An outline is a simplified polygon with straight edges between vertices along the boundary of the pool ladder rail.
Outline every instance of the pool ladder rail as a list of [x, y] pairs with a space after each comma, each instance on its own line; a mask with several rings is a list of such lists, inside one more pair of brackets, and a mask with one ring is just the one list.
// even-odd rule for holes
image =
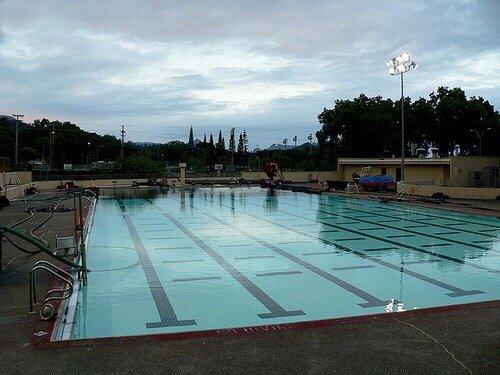
[[37, 303], [36, 294], [36, 289], [37, 285], [36, 280], [36, 274], [41, 271], [46, 271], [64, 283], [64, 287], [52, 289], [47, 292], [40, 312], [41, 320], [49, 320], [54, 316], [55, 308], [50, 302], [56, 300], [64, 300], [70, 297], [73, 291], [74, 285], [74, 278], [69, 273], [49, 262], [45, 261], [37, 261], [30, 273], [30, 313], [34, 313], [34, 307]]

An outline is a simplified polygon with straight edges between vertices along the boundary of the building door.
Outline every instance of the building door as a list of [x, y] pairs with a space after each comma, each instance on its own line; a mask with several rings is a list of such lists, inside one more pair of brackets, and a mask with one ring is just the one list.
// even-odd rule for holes
[[401, 169], [402, 168], [398, 167], [396, 169], [396, 182], [402, 181], [401, 180]]

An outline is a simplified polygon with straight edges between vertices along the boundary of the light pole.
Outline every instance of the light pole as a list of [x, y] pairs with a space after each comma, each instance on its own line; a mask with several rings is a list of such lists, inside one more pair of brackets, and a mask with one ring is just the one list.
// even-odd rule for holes
[[53, 156], [54, 140], [55, 136], [54, 129], [54, 125], [52, 125], [52, 129], [50, 132], [49, 146], [50, 164], [50, 169], [53, 170]]
[[297, 146], [297, 139], [298, 139], [296, 134], [293, 138], [294, 144], [296, 148]]
[[311, 156], [312, 150], [312, 141], [313, 137], [312, 134], [309, 134], [308, 138], [307, 138], [309, 141], [310, 146], [309, 149], [309, 156]]
[[91, 142], [89, 142], [87, 143], [88, 147], [88, 161], [89, 165], [91, 164], [90, 161], [90, 148]]
[[389, 68], [389, 73], [392, 75], [401, 75], [401, 181], [403, 181], [405, 176], [404, 170], [405, 144], [405, 140], [404, 135], [405, 131], [404, 124], [404, 78], [403, 80], [404, 74], [412, 69], [416, 69], [418, 66], [418, 64], [410, 60], [410, 54], [407, 52], [405, 52], [400, 55], [389, 60], [386, 63]]
[[17, 119], [16, 123], [15, 132], [15, 164], [17, 167], [18, 163], [18, 131], [19, 119], [24, 117], [24, 115], [22, 114], [13, 114], [11, 115]]
[[288, 142], [288, 140], [286, 137], [285, 139], [283, 139], [284, 148], [286, 151], [286, 146]]
[[486, 131], [492, 130], [491, 129], [491, 127], [489, 127], [485, 129], [480, 133], [475, 129], [471, 129], [470, 132], [473, 132], [478, 136], [479, 140], [479, 156], [482, 156], [482, 137]]

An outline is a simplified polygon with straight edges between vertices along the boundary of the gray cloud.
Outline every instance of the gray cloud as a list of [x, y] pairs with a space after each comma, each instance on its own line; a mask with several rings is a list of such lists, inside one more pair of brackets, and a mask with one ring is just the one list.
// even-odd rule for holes
[[0, 112], [24, 112], [29, 118], [45, 116], [73, 121], [90, 130], [108, 132], [123, 123], [129, 124], [131, 138], [158, 141], [158, 134], [164, 134], [165, 141], [189, 124], [215, 133], [219, 127], [228, 128], [236, 124], [255, 134], [254, 143], [263, 145], [266, 131], [283, 137], [294, 130], [307, 134], [317, 125], [316, 117], [323, 107], [331, 105], [335, 99], [352, 97], [360, 93], [398, 97], [398, 83], [387, 74], [384, 60], [404, 50], [409, 50], [422, 67], [407, 77], [407, 94], [413, 97], [425, 96], [439, 85], [460, 85], [471, 95], [481, 95], [496, 105], [500, 104], [498, 59], [500, 55], [498, 43], [498, 7], [494, 1], [314, 1], [204, 1], [196, 2], [132, 1], [62, 1], [22, 2], [0, 1]]

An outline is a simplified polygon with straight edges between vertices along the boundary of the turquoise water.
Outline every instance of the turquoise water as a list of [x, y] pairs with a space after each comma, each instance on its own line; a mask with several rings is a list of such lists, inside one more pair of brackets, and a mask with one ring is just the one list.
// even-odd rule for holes
[[209, 330], [325, 319], [383, 313], [390, 298], [402, 302], [405, 309], [422, 308], [500, 299], [500, 219], [365, 200], [277, 191], [274, 196], [262, 188], [205, 188], [185, 193], [169, 193], [153, 199], [100, 199], [97, 204], [88, 245], [89, 283], [80, 292], [72, 338], [87, 338]]

